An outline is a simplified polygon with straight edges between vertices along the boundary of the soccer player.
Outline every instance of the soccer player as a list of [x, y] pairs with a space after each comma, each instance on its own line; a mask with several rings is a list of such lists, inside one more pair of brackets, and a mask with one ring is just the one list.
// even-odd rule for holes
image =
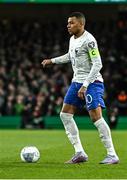
[[74, 147], [75, 151], [75, 155], [68, 161], [65, 163], [72, 164], [79, 163], [88, 161], [88, 156], [83, 148], [80, 140], [79, 133], [78, 129], [73, 117], [75, 113], [77, 108], [83, 108], [85, 104], [91, 119], [98, 130], [102, 142], [107, 151], [107, 156], [99, 164], [116, 164], [120, 161], [115, 151], [113, 144], [110, 130], [108, 125], [104, 119], [102, 115], [102, 108], [105, 108], [105, 104], [103, 98], [104, 90], [103, 79], [100, 73], [102, 66], [101, 58], [99, 52], [96, 40], [91, 33], [85, 30], [85, 18], [83, 13], [77, 12], [73, 12], [68, 18], [68, 22], [67, 27], [68, 31], [71, 36], [69, 44], [69, 48], [68, 52], [64, 55], [55, 58], [49, 59], [44, 59], [41, 64], [45, 67], [51, 64], [59, 64], [71, 62], [72, 66], [74, 72], [72, 82], [66, 94], [60, 116], [61, 119], [65, 128], [66, 133], [71, 143]]

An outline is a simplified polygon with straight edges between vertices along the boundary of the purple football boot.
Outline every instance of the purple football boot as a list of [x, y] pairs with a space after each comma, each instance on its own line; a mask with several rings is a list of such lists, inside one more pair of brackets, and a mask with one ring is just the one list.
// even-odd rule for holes
[[119, 162], [119, 158], [117, 156], [111, 155], [107, 155], [105, 159], [99, 163], [102, 164], [118, 164]]
[[76, 164], [86, 162], [88, 161], [88, 156], [84, 155], [84, 153], [82, 152], [77, 152], [71, 159], [64, 163], [67, 164]]

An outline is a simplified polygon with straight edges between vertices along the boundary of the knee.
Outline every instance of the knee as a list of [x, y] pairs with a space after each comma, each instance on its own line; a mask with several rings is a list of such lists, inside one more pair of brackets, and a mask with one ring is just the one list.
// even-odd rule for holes
[[102, 113], [100, 108], [98, 108], [94, 110], [90, 110], [89, 113], [90, 117], [93, 122], [95, 122], [101, 118], [102, 117]]
[[94, 116], [90, 117], [93, 123], [94, 122], [98, 121], [98, 120], [102, 117], [98, 116]]
[[65, 116], [65, 113], [61, 112], [60, 113], [60, 117], [61, 121]]
[[60, 112], [60, 116], [61, 120], [68, 119], [68, 113]]
[[64, 126], [68, 124], [68, 118], [67, 113], [60, 112], [60, 118], [62, 122], [64, 125]]
[[66, 122], [70, 121], [73, 117], [73, 114], [66, 113], [64, 112], [60, 112], [60, 120], [61, 118], [62, 122]]

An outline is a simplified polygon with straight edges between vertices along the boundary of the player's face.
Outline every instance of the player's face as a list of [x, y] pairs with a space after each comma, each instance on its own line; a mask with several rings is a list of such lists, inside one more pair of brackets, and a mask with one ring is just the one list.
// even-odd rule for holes
[[81, 21], [75, 17], [69, 17], [68, 20], [68, 24], [67, 25], [68, 31], [70, 35], [75, 35], [79, 33], [81, 31], [82, 25]]

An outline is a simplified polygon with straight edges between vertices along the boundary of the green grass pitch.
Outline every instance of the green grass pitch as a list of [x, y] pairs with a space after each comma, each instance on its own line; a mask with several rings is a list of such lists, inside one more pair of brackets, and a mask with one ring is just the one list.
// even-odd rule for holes
[[[0, 179], [61, 179], [123, 179], [127, 179], [127, 131], [113, 131], [112, 134], [115, 146], [117, 151], [120, 158], [120, 164], [114, 165], [103, 165], [97, 164], [104, 158], [106, 154], [105, 150], [99, 138], [97, 130], [90, 131], [85, 131], [85, 130], [80, 131], [81, 140], [84, 147], [89, 156], [89, 162], [80, 165], [74, 164], [76, 165], [67, 165], [63, 162], [67, 160], [73, 155], [74, 151], [67, 138], [65, 134], [64, 130], [0, 130]], [[23, 147], [30, 145], [34, 145], [40, 150], [41, 156], [40, 160], [36, 163], [27, 163], [21, 162], [20, 157], [20, 152]]]

